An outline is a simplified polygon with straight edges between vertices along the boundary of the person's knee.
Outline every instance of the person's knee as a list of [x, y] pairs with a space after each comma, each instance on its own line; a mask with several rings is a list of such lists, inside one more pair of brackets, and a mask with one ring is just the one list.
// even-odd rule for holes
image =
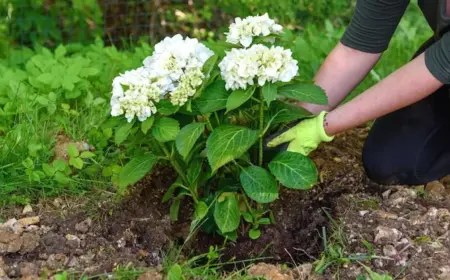
[[395, 159], [392, 158], [394, 155], [383, 149], [383, 147], [375, 146], [366, 144], [364, 145], [362, 158], [363, 162], [363, 166], [367, 176], [369, 179], [379, 184], [386, 185], [400, 184], [406, 180], [409, 176], [404, 172], [400, 172], [395, 165]]

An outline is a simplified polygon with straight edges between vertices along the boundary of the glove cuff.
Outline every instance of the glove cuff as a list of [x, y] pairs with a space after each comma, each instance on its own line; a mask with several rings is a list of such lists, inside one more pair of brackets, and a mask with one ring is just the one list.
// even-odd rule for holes
[[334, 136], [328, 136], [325, 131], [324, 126], [324, 119], [327, 113], [326, 111], [322, 111], [317, 117], [316, 121], [317, 121], [318, 130], [321, 141], [326, 142], [331, 142], [334, 138]]

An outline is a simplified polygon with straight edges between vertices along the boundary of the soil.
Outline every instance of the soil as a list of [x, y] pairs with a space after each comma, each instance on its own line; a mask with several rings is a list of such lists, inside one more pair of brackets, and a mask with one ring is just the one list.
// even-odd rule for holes
[[[417, 187], [379, 186], [366, 178], [361, 162], [361, 149], [369, 129], [362, 127], [340, 135], [330, 144], [324, 145], [311, 155], [319, 170], [320, 183], [309, 191], [296, 191], [282, 188], [280, 199], [271, 204], [276, 224], [263, 227], [261, 237], [257, 240], [250, 240], [243, 231], [235, 242], [230, 242], [221, 253], [224, 260], [245, 260], [267, 257], [264, 264], [256, 264], [249, 272], [254, 275], [265, 275], [273, 279], [337, 279], [354, 279], [365, 271], [357, 261], [339, 267], [330, 267], [323, 276], [313, 274], [313, 262], [320, 257], [324, 249], [321, 236], [323, 227], [331, 236], [335, 220], [340, 225], [345, 256], [370, 254], [377, 257], [363, 263], [377, 272], [398, 275], [402, 279], [450, 279], [450, 238], [448, 228], [450, 224], [450, 179], [444, 178], [439, 182]], [[129, 197], [121, 202], [114, 201], [113, 196], [103, 192], [93, 198], [59, 198], [49, 201], [41, 201], [23, 214], [21, 208], [3, 209], [0, 216], [5, 222], [0, 228], [0, 279], [45, 276], [49, 277], [59, 271], [69, 270], [87, 275], [107, 275], [119, 266], [132, 265], [139, 268], [153, 268], [146, 274], [159, 279], [164, 255], [173, 243], [182, 242], [189, 232], [189, 221], [191, 214], [188, 207], [182, 207], [179, 221], [171, 222], [169, 218], [170, 203], [161, 203], [162, 197], [174, 179], [174, 171], [160, 166], [131, 190]], [[213, 245], [221, 246], [224, 240], [220, 237], [199, 232], [186, 247], [190, 254], [205, 252]], [[291, 270], [283, 271], [279, 264], [287, 264], [294, 266]]]

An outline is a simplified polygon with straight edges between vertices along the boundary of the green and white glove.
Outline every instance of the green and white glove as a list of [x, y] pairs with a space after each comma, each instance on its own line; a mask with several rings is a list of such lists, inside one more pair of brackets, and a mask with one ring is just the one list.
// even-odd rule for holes
[[327, 112], [323, 111], [319, 115], [302, 121], [295, 126], [273, 139], [269, 142], [267, 144], [268, 147], [275, 147], [283, 143], [290, 142], [288, 146], [287, 151], [296, 152], [302, 154], [306, 156], [317, 148], [320, 143], [325, 142], [329, 142], [333, 140], [335, 136], [328, 136], [324, 129], [324, 118]]

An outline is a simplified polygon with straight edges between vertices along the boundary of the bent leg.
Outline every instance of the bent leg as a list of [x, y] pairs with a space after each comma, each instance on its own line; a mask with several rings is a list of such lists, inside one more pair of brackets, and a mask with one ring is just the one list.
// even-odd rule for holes
[[437, 92], [414, 104], [387, 115], [375, 121], [363, 148], [363, 164], [369, 178], [380, 184], [401, 184], [412, 185], [423, 184], [440, 178], [450, 173], [450, 104], [449, 91], [448, 87], [442, 87]]

